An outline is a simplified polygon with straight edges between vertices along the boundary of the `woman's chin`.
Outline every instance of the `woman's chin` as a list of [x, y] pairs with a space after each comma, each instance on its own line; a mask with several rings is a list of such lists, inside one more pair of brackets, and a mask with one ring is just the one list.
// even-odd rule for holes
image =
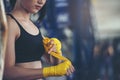
[[29, 13], [33, 13], [32, 14], [38, 13], [38, 10], [34, 10]]

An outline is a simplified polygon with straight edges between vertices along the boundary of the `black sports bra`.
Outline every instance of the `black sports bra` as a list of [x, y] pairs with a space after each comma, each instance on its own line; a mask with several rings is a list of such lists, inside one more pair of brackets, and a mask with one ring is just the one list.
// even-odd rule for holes
[[11, 16], [11, 18], [15, 20], [18, 25], [20, 29], [20, 36], [15, 42], [15, 51], [16, 63], [21, 63], [25, 62], [38, 61], [42, 58], [41, 57], [45, 51], [44, 48], [42, 40], [43, 39], [39, 30], [39, 34], [37, 35], [32, 35], [25, 31], [23, 27], [21, 25], [15, 18], [13, 15], [9, 14], [7, 15]]

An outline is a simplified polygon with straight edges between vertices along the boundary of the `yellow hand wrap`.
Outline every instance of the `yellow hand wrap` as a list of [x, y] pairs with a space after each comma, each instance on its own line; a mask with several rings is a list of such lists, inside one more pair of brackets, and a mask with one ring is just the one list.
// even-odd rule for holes
[[59, 65], [49, 67], [43, 68], [43, 75], [44, 77], [55, 76], [62, 76], [66, 74], [68, 68], [70, 67], [71, 63], [72, 62], [66, 61], [65, 62], [58, 64]]
[[57, 54], [61, 53], [61, 42], [56, 38], [49, 38], [45, 37], [43, 40], [44, 46], [46, 51], [48, 52], [49, 47], [46, 46], [47, 43], [51, 41], [49, 40], [53, 40], [55, 45], [56, 45]]
[[47, 53], [49, 48], [45, 45], [51, 40], [53, 40], [55, 45], [56, 45], [57, 52], [55, 53], [56, 52], [52, 52], [49, 54], [59, 59], [64, 61], [64, 62], [59, 64], [55, 66], [43, 68], [43, 75], [44, 77], [53, 76], [61, 76], [66, 74], [68, 68], [70, 67], [71, 63], [68, 59], [63, 56], [60, 55], [61, 51], [61, 43], [58, 39], [54, 38], [49, 38], [45, 37], [43, 40], [44, 45], [46, 52], [47, 50]]

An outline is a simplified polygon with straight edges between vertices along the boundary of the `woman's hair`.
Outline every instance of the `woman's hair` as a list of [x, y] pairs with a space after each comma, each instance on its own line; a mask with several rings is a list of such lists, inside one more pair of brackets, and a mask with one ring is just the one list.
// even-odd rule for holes
[[[46, 11], [46, 5], [47, 1], [39, 12], [38, 12], [40, 16], [39, 17], [37, 21], [41, 22], [44, 17], [45, 17]], [[16, 0], [10, 0], [11, 9], [13, 9], [16, 3]]]
[[40, 23], [45, 16], [46, 14], [46, 2], [40, 11], [39, 10], [39, 15], [40, 15], [38, 19], [38, 20]]
[[11, 9], [13, 9], [15, 5], [16, 1], [17, 0], [10, 0]]

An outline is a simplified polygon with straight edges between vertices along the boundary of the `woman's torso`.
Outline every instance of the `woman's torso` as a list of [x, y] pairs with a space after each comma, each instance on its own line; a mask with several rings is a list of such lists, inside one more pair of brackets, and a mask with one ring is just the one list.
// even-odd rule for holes
[[[14, 18], [15, 17], [10, 15], [11, 19], [14, 19], [15, 21], [18, 25], [19, 30], [18, 31], [18, 35], [19, 35], [17, 39], [16, 38], [15, 47], [15, 53], [16, 51], [15, 55], [16, 59], [15, 63], [16, 61], [16, 66], [18, 66], [26, 68], [33, 68], [31, 69], [36, 68], [42, 68], [41, 59], [40, 59], [44, 52], [44, 50], [42, 42], [42, 37], [40, 33], [38, 28], [31, 22], [31, 24], [23, 24], [26, 22], [22, 21], [19, 21]], [[37, 50], [36, 53], [31, 53], [36, 51], [32, 50], [35, 49]], [[22, 60], [17, 60], [17, 58], [21, 59]], [[29, 40], [31, 41], [30, 43]], [[27, 52], [29, 53], [24, 53]], [[29, 39], [33, 39], [31, 40]], [[28, 61], [27, 59], [28, 57]], [[30, 27], [27, 27], [28, 26]], [[32, 48], [34, 49], [31, 49]], [[27, 51], [24, 51], [25, 50]], [[30, 51], [32, 52], [29, 52]]]

